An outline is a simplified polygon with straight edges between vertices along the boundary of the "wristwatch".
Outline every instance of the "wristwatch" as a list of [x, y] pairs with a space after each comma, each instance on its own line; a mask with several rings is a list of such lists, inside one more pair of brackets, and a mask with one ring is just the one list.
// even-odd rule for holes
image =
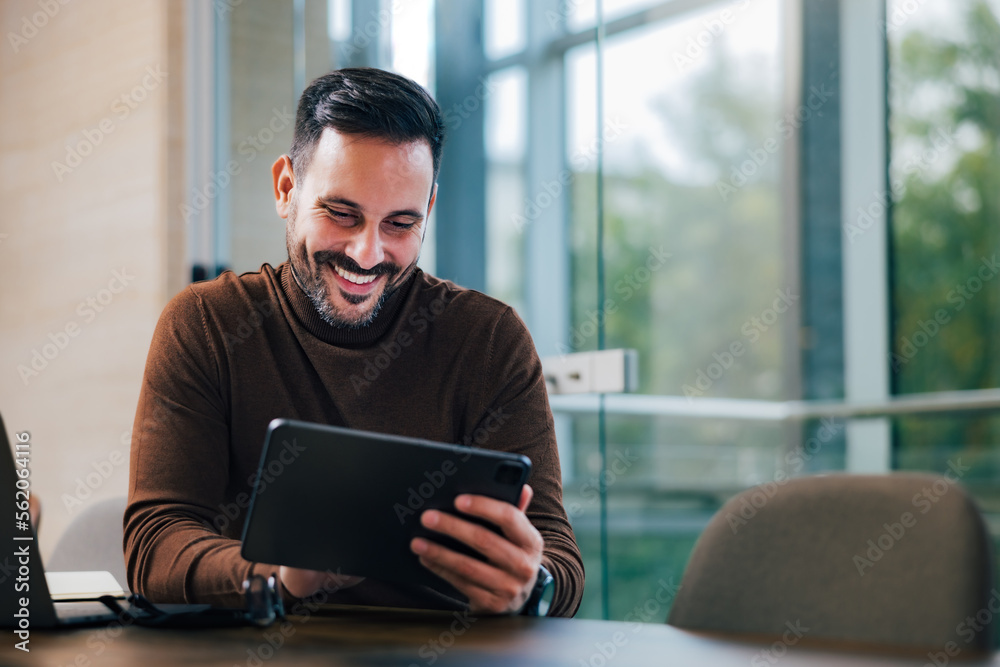
[[550, 572], [544, 566], [540, 565], [535, 584], [524, 606], [520, 612], [521, 615], [532, 616], [547, 616], [554, 596], [554, 580]]

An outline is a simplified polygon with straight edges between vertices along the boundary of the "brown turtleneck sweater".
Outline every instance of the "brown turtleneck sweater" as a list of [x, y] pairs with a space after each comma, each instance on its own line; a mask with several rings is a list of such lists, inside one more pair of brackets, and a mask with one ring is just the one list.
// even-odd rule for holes
[[[189, 286], [169, 303], [158, 322], [149, 352], [134, 425], [131, 453], [129, 502], [125, 516], [124, 547], [131, 589], [157, 602], [209, 603], [221, 606], [242, 606], [241, 582], [252, 573], [269, 574], [278, 568], [244, 560], [240, 554], [240, 537], [268, 422], [283, 417], [518, 453], [531, 458], [534, 498], [526, 514], [545, 540], [543, 561], [557, 582], [552, 615], [572, 616], [580, 603], [584, 581], [582, 561], [562, 503], [560, 470], [552, 419], [539, 360], [526, 328], [511, 308], [487, 296], [419, 272], [388, 299], [370, 326], [353, 330], [326, 324], [293, 278], [287, 262], [276, 269], [265, 264], [259, 272], [238, 275], [228, 272], [214, 280]], [[409, 587], [370, 580], [332, 595], [330, 602], [425, 608], [461, 608], [463, 604], [423, 587]], [[349, 539], [378, 539], [364, 534]]]

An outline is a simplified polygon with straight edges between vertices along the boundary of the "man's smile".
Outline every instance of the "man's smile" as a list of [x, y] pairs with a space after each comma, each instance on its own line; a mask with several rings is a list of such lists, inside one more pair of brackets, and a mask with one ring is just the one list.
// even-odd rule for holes
[[382, 278], [387, 274], [381, 273], [364, 275], [348, 271], [337, 264], [332, 263], [328, 265], [333, 269], [332, 273], [337, 286], [350, 303], [358, 304], [377, 292], [382, 283]]
[[369, 283], [375, 280], [379, 276], [373, 275], [363, 276], [349, 272], [338, 266], [333, 266], [338, 275], [355, 284], [362, 285]]

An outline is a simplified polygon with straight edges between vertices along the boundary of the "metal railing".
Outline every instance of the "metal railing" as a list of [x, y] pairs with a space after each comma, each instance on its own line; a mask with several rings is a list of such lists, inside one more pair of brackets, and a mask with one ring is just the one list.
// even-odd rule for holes
[[[606, 415], [662, 416], [680, 419], [708, 419], [784, 423], [796, 422], [827, 417], [846, 419], [858, 419], [915, 415], [1000, 411], [1000, 388], [989, 389], [923, 393], [893, 397], [883, 401], [861, 402], [826, 401], [766, 401], [746, 399], [700, 398], [631, 394], [608, 394], [603, 397]], [[599, 407], [599, 397], [595, 395], [549, 395], [552, 412], [559, 414], [595, 414]]]

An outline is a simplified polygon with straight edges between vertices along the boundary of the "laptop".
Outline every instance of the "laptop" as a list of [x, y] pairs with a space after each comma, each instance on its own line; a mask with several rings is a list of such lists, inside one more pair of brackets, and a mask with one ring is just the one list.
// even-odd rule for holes
[[32, 450], [34, 446], [31, 442], [15, 442], [15, 448], [11, 447], [3, 421], [0, 415], [0, 514], [0, 623], [0, 628], [15, 628], [16, 642], [29, 640], [30, 630], [66, 626], [104, 624], [118, 617], [98, 601], [55, 602], [50, 594], [36, 536], [25, 507], [33, 483], [31, 466]]

